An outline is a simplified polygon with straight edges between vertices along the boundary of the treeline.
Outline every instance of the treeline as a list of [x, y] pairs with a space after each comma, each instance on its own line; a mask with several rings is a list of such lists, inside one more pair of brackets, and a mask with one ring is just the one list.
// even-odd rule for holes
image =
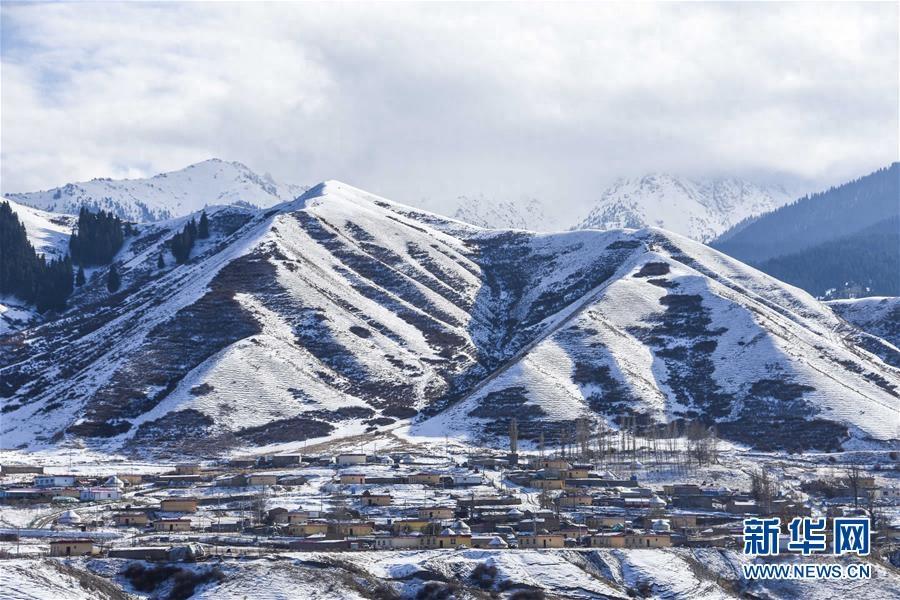
[[873, 296], [900, 296], [900, 218], [894, 217], [851, 236], [828, 242], [798, 253], [772, 259], [758, 265], [761, 270], [783, 281], [804, 289], [815, 296], [830, 298]]
[[8, 202], [1, 202], [0, 207], [0, 294], [14, 295], [26, 302], [34, 304], [39, 312], [43, 312], [49, 309], [60, 310], [64, 308], [66, 299], [73, 289], [72, 261], [68, 255], [61, 259], [49, 261], [42, 255], [38, 255], [28, 240], [26, 231]]
[[131, 235], [133, 232], [130, 223], [123, 224], [122, 220], [110, 212], [101, 210], [94, 213], [83, 206], [80, 210], [76, 232], [72, 234], [69, 244], [70, 254], [74, 263], [84, 266], [109, 264], [122, 245], [126, 234]]
[[208, 218], [204, 210], [201, 214], [199, 223], [193, 218], [186, 224], [182, 231], [174, 235], [169, 241], [169, 247], [177, 264], [184, 264], [188, 259], [195, 242], [198, 239], [205, 239], [209, 237], [209, 225]]

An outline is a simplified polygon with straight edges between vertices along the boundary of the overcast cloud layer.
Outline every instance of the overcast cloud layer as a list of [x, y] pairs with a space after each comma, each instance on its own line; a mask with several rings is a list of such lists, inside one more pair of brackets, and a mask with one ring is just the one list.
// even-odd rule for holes
[[697, 176], [723, 174], [824, 185], [860, 175], [898, 159], [898, 4], [513, 5], [307, 4], [5, 4], [2, 8], [2, 192], [28, 191], [96, 177], [146, 176], [212, 157], [241, 161], [280, 180], [308, 185], [332, 177], [404, 202], [481, 193], [515, 199], [527, 194], [578, 208], [590, 202], [613, 177], [661, 170]]

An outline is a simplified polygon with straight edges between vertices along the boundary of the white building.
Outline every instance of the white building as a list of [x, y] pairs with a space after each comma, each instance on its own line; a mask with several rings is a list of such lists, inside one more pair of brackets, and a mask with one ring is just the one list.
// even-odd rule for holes
[[72, 475], [36, 475], [34, 481], [34, 486], [43, 488], [50, 487], [73, 487], [76, 483], [76, 476]]
[[343, 454], [339, 454], [336, 458], [337, 465], [351, 465], [364, 464], [367, 462], [366, 455], [362, 453], [345, 453]]
[[80, 525], [82, 521], [81, 517], [75, 512], [71, 510], [68, 510], [58, 517], [57, 522], [60, 525]]
[[85, 501], [117, 500], [121, 499], [122, 495], [121, 490], [114, 487], [94, 487], [90, 488], [84, 488], [80, 490], [80, 500]]

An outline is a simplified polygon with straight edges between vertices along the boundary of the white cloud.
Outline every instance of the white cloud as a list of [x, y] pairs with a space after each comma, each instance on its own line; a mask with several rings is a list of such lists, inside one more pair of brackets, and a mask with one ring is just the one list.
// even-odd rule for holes
[[97, 176], [148, 175], [214, 156], [241, 161], [284, 180], [307, 184], [335, 177], [403, 201], [477, 193], [554, 198], [573, 206], [589, 202], [611, 176], [664, 169], [692, 174], [727, 173], [833, 182], [898, 160], [898, 35], [897, 4], [452, 4], [35, 4], [2, 5], [2, 190], [29, 190]]

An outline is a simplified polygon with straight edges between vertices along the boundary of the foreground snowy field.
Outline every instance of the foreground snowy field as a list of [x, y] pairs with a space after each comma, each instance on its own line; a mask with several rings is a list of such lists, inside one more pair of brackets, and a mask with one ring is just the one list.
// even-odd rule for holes
[[[196, 573], [221, 572], [221, 580], [197, 585], [192, 599], [327, 600], [366, 598], [566, 598], [570, 599], [625, 598], [715, 599], [756, 597], [787, 600], [795, 598], [825, 599], [843, 597], [883, 599], [900, 598], [900, 574], [882, 564], [873, 564], [873, 578], [864, 582], [833, 581], [799, 582], [749, 582], [739, 579], [740, 563], [746, 559], [732, 551], [671, 549], [667, 550], [618, 550], [490, 551], [482, 550], [351, 553], [292, 553], [269, 558], [199, 564], [185, 567]], [[165, 582], [152, 591], [137, 590], [124, 573], [130, 561], [111, 559], [82, 559], [67, 561], [56, 559], [4, 560], [0, 583], [4, 599], [164, 598], [171, 594], [172, 582]]]

